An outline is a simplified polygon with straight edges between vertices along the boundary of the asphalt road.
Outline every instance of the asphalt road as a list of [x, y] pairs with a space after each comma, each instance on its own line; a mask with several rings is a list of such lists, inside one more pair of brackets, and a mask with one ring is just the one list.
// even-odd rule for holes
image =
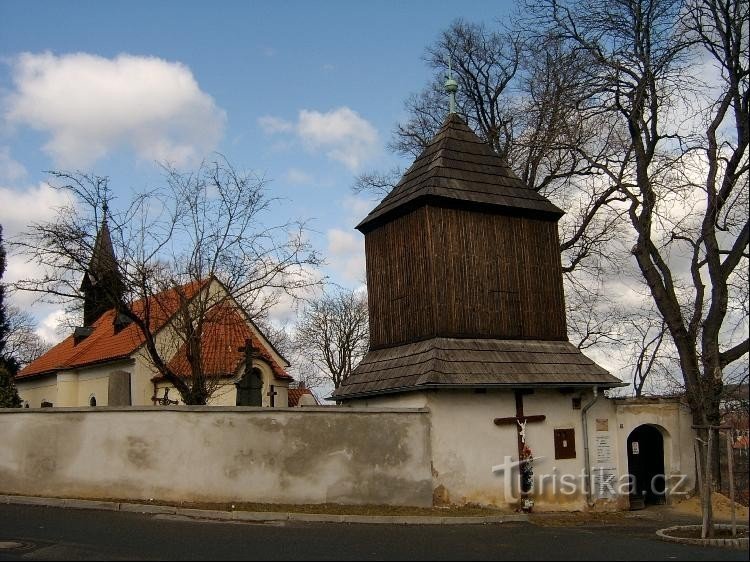
[[[76, 510], [33, 506], [0, 505], [0, 560], [404, 560], [748, 560], [748, 553], [744, 551], [677, 545], [657, 540], [648, 525], [617, 527], [554, 527], [520, 523], [450, 526], [419, 526], [303, 523], [259, 524], [183, 520], [172, 516], [158, 516], [116, 512]], [[24, 544], [12, 548], [12, 542]]]

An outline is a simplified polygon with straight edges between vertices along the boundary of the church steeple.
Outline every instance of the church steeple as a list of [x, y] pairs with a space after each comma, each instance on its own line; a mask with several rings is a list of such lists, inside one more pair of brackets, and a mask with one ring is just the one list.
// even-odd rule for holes
[[91, 259], [81, 285], [80, 289], [84, 295], [84, 326], [90, 326], [107, 310], [113, 307], [115, 302], [122, 298], [124, 291], [124, 286], [115, 254], [108, 224], [108, 207], [106, 201], [103, 206], [103, 218], [94, 243]]

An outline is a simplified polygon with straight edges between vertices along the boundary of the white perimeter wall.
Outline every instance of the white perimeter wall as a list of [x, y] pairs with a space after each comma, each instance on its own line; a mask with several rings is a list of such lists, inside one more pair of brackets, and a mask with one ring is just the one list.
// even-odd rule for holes
[[430, 466], [429, 414], [423, 410], [332, 408], [279, 409], [195, 407], [174, 408], [54, 408], [38, 410], [0, 410], [0, 493], [78, 498], [157, 499], [174, 501], [223, 502], [383, 504], [429, 506], [432, 502], [432, 482]]

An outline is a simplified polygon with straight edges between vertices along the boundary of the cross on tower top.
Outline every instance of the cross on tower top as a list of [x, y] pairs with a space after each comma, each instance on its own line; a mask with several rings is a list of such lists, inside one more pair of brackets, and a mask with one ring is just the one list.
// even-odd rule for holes
[[458, 83], [453, 79], [452, 72], [452, 60], [453, 59], [449, 58], [449, 71], [446, 77], [446, 81], [444, 85], [444, 89], [449, 96], [449, 114], [456, 114], [456, 99], [455, 95], [458, 89]]

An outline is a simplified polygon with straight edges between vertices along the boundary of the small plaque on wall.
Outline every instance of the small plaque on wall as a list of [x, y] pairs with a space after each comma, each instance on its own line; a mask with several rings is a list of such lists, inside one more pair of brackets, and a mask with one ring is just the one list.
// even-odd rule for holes
[[575, 443], [575, 432], [573, 428], [568, 429], [554, 429], [555, 459], [571, 459], [576, 458]]
[[596, 431], [601, 432], [607, 432], [608, 430], [608, 419], [601, 419], [597, 418], [596, 421]]

